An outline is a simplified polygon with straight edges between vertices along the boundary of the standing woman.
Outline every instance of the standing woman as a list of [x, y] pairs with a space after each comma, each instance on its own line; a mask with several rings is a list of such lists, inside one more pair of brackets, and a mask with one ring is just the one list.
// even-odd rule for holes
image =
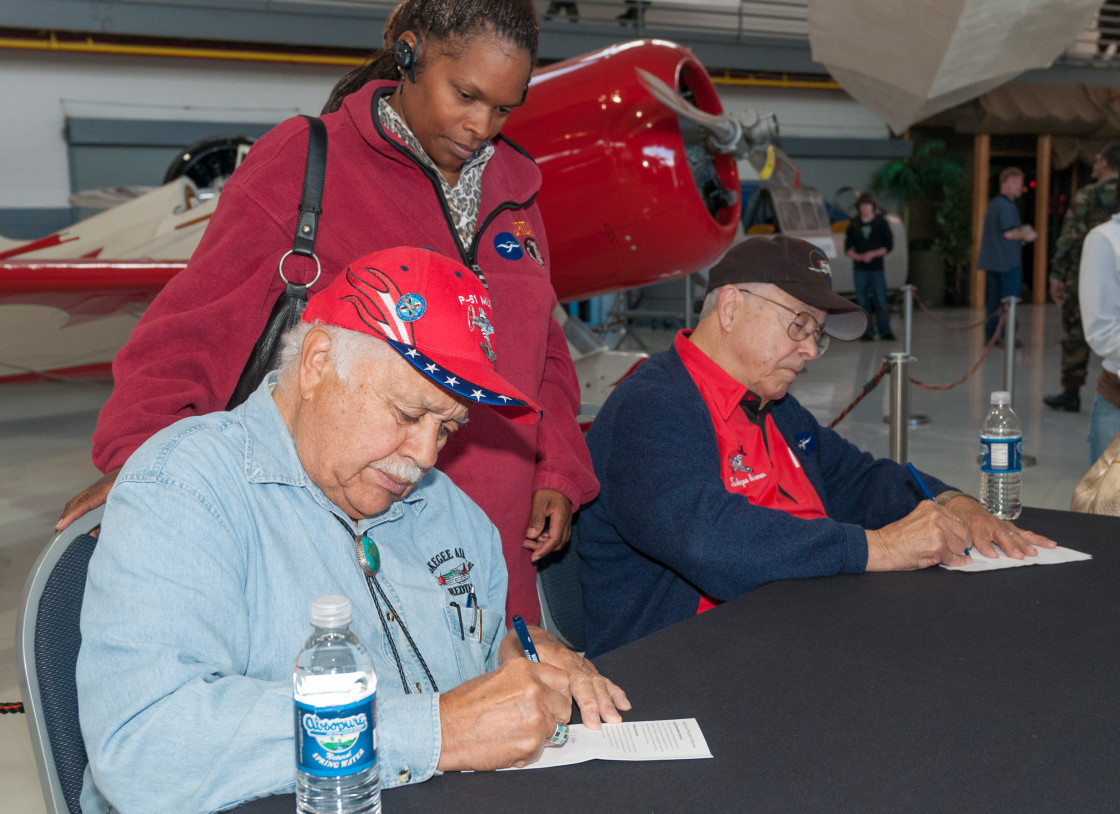
[[[543, 407], [539, 425], [516, 424], [492, 411], [477, 411], [441, 454], [440, 467], [481, 506], [500, 531], [509, 571], [509, 610], [532, 622], [538, 618], [534, 561], [567, 543], [573, 509], [595, 497], [598, 487], [576, 419], [579, 390], [564, 334], [551, 315], [557, 301], [549, 279], [547, 240], [536, 201], [541, 175], [532, 157], [498, 134], [510, 114], [524, 102], [536, 53], [539, 25], [531, 0], [405, 0], [389, 15], [383, 48], [337, 83], [323, 112], [329, 147], [316, 252], [323, 271], [308, 293], [320, 290], [355, 257], [399, 245], [424, 246], [461, 261], [482, 279], [491, 300], [490, 319], [497, 371]], [[150, 435], [184, 416], [223, 409], [284, 285], [276, 271], [292, 244], [308, 146], [308, 124], [293, 117], [262, 136], [223, 188], [218, 207], [186, 269], [159, 294], [113, 362], [115, 389], [102, 411], [93, 438], [93, 462], [107, 475], [66, 505], [60, 527], [103, 501], [121, 464]], [[315, 262], [293, 255], [284, 260], [284, 275], [294, 283], [315, 278]], [[444, 543], [432, 540], [432, 562], [440, 563]]]

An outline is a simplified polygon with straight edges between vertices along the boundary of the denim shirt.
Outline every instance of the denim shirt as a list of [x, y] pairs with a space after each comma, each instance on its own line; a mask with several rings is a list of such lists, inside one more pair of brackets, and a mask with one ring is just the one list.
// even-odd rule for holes
[[[312, 599], [329, 593], [349, 596], [353, 607], [352, 629], [371, 651], [377, 675], [378, 763], [383, 788], [425, 780], [435, 773], [441, 749], [439, 698], [397, 621], [383, 629], [355, 555], [354, 536], [340, 521], [376, 540], [382, 561], [378, 578], [442, 692], [496, 667], [508, 581], [498, 534], [483, 512], [441, 472], [431, 470], [408, 496], [377, 516], [354, 523], [313, 484], [300, 464], [292, 438], [272, 398], [273, 373], [238, 410], [185, 419], [156, 434], [129, 459], [110, 494], [98, 544], [90, 562], [81, 621], [82, 643], [77, 666], [80, 722], [89, 758], [82, 798], [83, 812], [209, 812], [265, 795], [292, 792], [295, 780], [293, 663], [312, 631], [309, 620]], [[411, 694], [405, 694], [390, 640], [392, 635]], [[474, 587], [481, 613], [465, 609], [468, 588]]]

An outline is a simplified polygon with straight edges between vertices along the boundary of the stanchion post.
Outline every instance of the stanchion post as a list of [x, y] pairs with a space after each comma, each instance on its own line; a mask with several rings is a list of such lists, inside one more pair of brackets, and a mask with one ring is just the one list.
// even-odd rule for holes
[[904, 292], [904, 350], [905, 354], [910, 355], [912, 351], [911, 345], [912, 335], [913, 300], [916, 295], [916, 286], [909, 284], [902, 286], [900, 290]]
[[1005, 334], [1005, 350], [1004, 389], [1012, 395], [1012, 408], [1014, 404], [1014, 368], [1016, 321], [1016, 304], [1019, 300], [1014, 295], [1004, 299], [1008, 307]]
[[[899, 288], [904, 294], [904, 355], [914, 361], [911, 355], [913, 308], [913, 304], [916, 297], [916, 286], [907, 284]], [[909, 395], [906, 399], [907, 411], [905, 420], [910, 428], [930, 423], [931, 419], [926, 415], [909, 416]], [[893, 412], [883, 418], [888, 423], [893, 422]], [[909, 372], [906, 377], [908, 389]]]
[[910, 365], [913, 359], [908, 353], [888, 353], [887, 360], [891, 379], [890, 398], [889, 430], [890, 458], [898, 463], [905, 463], [908, 459], [908, 435], [910, 423], [909, 389]]

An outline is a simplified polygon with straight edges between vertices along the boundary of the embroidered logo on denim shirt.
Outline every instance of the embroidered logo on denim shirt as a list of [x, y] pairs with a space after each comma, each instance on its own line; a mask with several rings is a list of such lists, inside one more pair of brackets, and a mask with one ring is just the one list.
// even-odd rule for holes
[[472, 588], [470, 577], [474, 564], [467, 558], [463, 548], [444, 549], [427, 560], [429, 571], [436, 579], [437, 583], [447, 589], [450, 596], [457, 596], [470, 593]]

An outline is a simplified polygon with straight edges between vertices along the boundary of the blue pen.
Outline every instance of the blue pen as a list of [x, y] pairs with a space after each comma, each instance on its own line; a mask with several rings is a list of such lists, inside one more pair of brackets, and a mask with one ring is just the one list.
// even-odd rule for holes
[[[906, 465], [913, 480], [924, 497], [929, 500], [936, 502], [936, 497], [934, 496], [916, 468], [908, 461]], [[970, 556], [969, 549], [965, 549], [963, 553], [966, 556]]]
[[535, 647], [523, 618], [519, 614], [512, 617], [512, 625], [517, 634], [526, 657], [531, 661], [539, 663], [540, 660]]
[[906, 466], [915, 483], [925, 498], [936, 502], [936, 498], [932, 493], [916, 468], [909, 461]]

